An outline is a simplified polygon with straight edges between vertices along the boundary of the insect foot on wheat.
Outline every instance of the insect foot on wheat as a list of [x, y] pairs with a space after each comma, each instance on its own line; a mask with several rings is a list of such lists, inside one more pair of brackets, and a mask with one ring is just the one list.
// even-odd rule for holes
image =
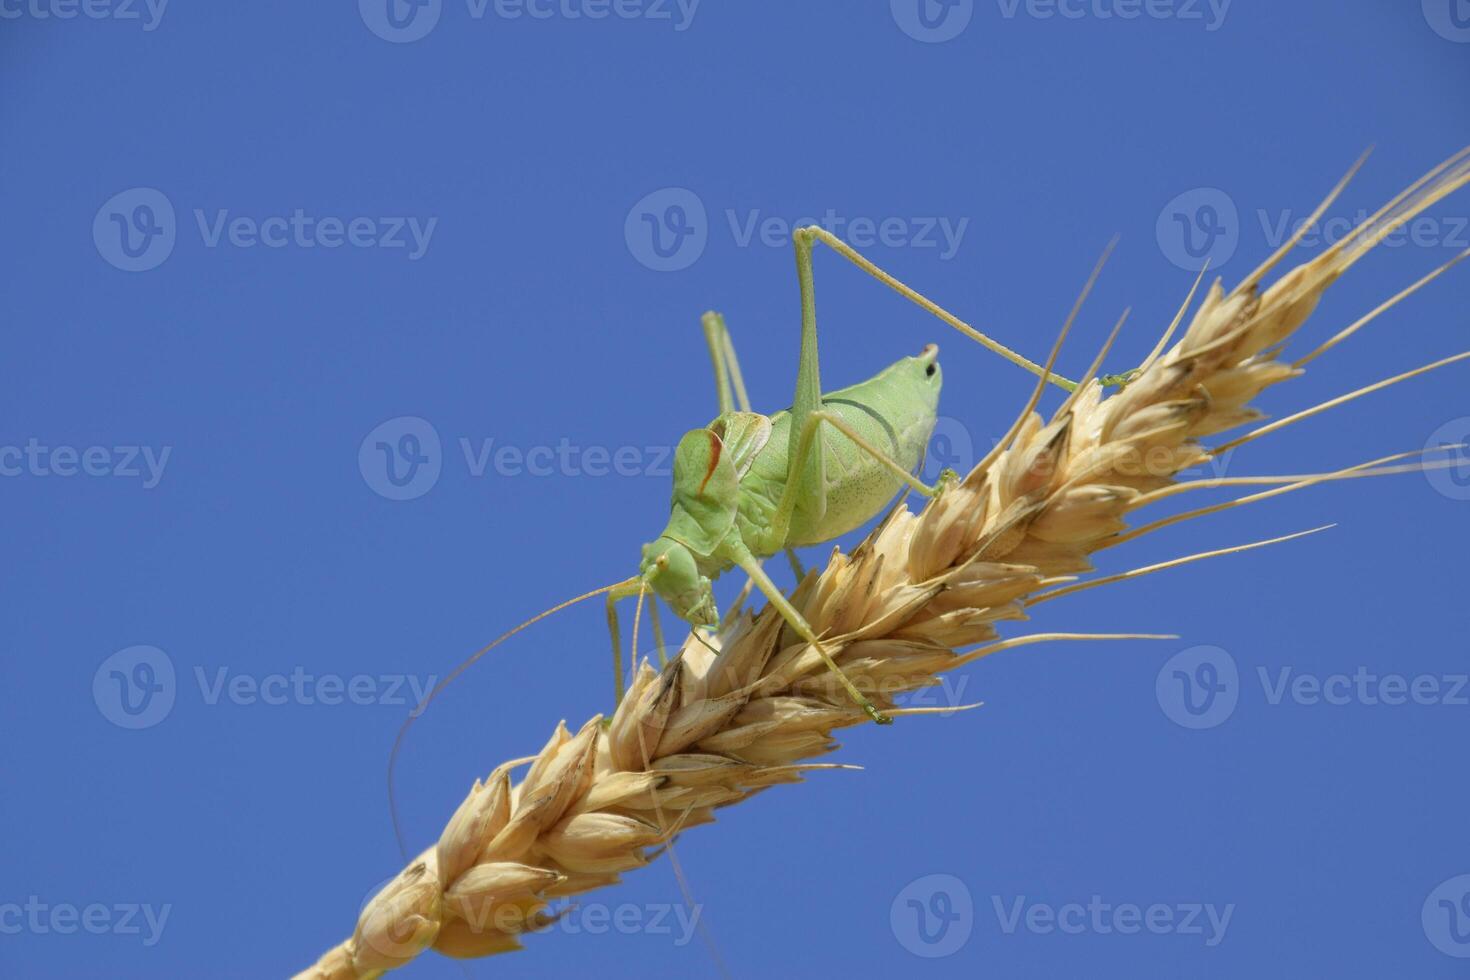
[[[1307, 320], [1327, 287], [1386, 236], [1470, 179], [1469, 149], [1441, 165], [1324, 253], [1291, 269], [1265, 288], [1263, 279], [1296, 245], [1295, 238], [1230, 292], [1211, 285], [1177, 341], [1169, 344], [1185, 310], [1127, 386], [1110, 396], [1096, 380], [1086, 380], [1048, 420], [1035, 413], [1040, 387], [1001, 444], [966, 476], [917, 514], [899, 506], [851, 553], [834, 552], [826, 567], [805, 577], [790, 598], [844, 670], [880, 708], [899, 715], [898, 696], [936, 683], [938, 674], [1000, 650], [1045, 640], [1106, 639], [1086, 634], [1036, 634], [1000, 639], [999, 622], [1028, 619], [1030, 609], [1057, 596], [1158, 570], [1175, 562], [1089, 580], [1090, 555], [1167, 524], [1331, 479], [1403, 471], [1388, 459], [1316, 476], [1176, 482], [1182, 471], [1320, 410], [1461, 358], [1450, 358], [1255, 429], [1211, 449], [1201, 440], [1260, 419], [1251, 402], [1265, 389], [1298, 375], [1305, 365], [1443, 271], [1438, 269], [1293, 363], [1279, 359], [1282, 346]], [[810, 647], [771, 608], [735, 615], [712, 642], [691, 642], [661, 671], [644, 662], [609, 725], [595, 717], [575, 732], [560, 723], [517, 784], [509, 762], [475, 783], [437, 841], [366, 905], [351, 936], [299, 976], [321, 980], [375, 977], [431, 948], [452, 957], [477, 957], [519, 949], [521, 936], [548, 923], [551, 901], [616, 883], [620, 874], [644, 865], [675, 833], [714, 820], [714, 811], [776, 784], [795, 782], [834, 746], [833, 731], [866, 720]], [[1128, 530], [1133, 510], [1191, 487], [1276, 482], [1277, 488]]]

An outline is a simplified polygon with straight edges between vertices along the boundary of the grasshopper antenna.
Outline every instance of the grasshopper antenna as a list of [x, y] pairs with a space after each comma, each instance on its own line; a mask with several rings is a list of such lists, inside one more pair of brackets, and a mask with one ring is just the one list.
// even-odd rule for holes
[[387, 790], [394, 835], [401, 855], [406, 862], [409, 857], [396, 803], [395, 780], [396, 763], [405, 737], [414, 719], [423, 713], [432, 700], [471, 666], [500, 644], [538, 622], [584, 600], [635, 584], [640, 581], [636, 576], [583, 594], [547, 609], [503, 634], [459, 664], [425, 696], [403, 722], [395, 738], [390, 754], [387, 770]]
[[[668, 836], [665, 845], [678, 887], [685, 905], [696, 918], [697, 927], [720, 976], [729, 980], [730, 974], [706, 922], [698, 916], [699, 905], [694, 900], [693, 892], [675, 847], [675, 839], [679, 828], [688, 815], [687, 809], [679, 818], [677, 823], [670, 823], [655, 793], [653, 799], [655, 816], [660, 828], [669, 827]], [[646, 584], [640, 580], [635, 608], [631, 639], [632, 645], [633, 668], [637, 669], [637, 653], [640, 621], [643, 603], [647, 591]], [[653, 772], [651, 754], [643, 727], [639, 725], [637, 729], [641, 754], [645, 771]]]

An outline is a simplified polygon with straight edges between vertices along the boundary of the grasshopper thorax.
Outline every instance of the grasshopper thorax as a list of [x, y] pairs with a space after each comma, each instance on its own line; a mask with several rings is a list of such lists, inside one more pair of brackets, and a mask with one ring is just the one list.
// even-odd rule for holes
[[736, 519], [739, 501], [739, 481], [720, 435], [714, 427], [691, 430], [678, 442], [673, 465], [673, 489], [670, 518], [664, 532], [652, 543], [644, 546], [641, 577], [679, 616], [694, 625], [714, 625], [718, 617], [708, 574], [728, 565], [723, 553], [727, 537], [736, 532]]

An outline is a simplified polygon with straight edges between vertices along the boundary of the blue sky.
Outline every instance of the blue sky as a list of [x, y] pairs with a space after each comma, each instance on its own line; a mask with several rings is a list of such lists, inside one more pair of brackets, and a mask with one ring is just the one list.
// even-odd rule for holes
[[[7, 693], [0, 719], [0, 973], [20, 977], [275, 976], [301, 968], [348, 933], [365, 895], [399, 867], [382, 786], [388, 747], [413, 695], [504, 628], [566, 597], [628, 575], [668, 510], [667, 446], [715, 413], [698, 314], [725, 312], [757, 407], [786, 406], [794, 383], [798, 321], [789, 229], [823, 220], [894, 273], [1023, 353], [1042, 357], [1095, 258], [1116, 233], [1120, 242], [1062, 361], [1079, 374], [1123, 307], [1135, 310], [1109, 368], [1131, 367], [1150, 347], [1206, 258], [1228, 284], [1250, 271], [1370, 144], [1376, 152], [1313, 240], [1319, 245], [1470, 140], [1470, 9], [1463, 0], [1381, 3], [1076, 0], [751, 4], [662, 0], [456, 0], [225, 4], [0, 0], [0, 358], [0, 586]], [[1028, 647], [968, 667], [937, 698], [986, 703], [978, 712], [848, 732], [838, 759], [865, 767], [767, 793], [682, 839], [679, 852], [708, 933], [732, 975], [1458, 977], [1470, 948], [1470, 865], [1463, 755], [1470, 718], [1463, 608], [1470, 478], [1464, 469], [1323, 487], [1171, 530], [1100, 557], [1105, 572], [1336, 521], [1330, 533], [1041, 606], [1037, 629], [1179, 633], [1178, 642]], [[592, 602], [539, 625], [473, 670], [420, 721], [406, 745], [400, 788], [408, 835], [428, 844], [476, 777], [610, 705], [602, 610]], [[1031, 380], [827, 254], [816, 257], [823, 373], [829, 387], [860, 380], [932, 340], [942, 344], [946, 380], [935, 452], [958, 466], [990, 447], [1028, 393]], [[590, 902], [512, 961], [471, 964], [470, 975], [683, 977], [717, 972], [662, 861]], [[1224, 462], [1230, 475], [1321, 470], [1470, 435], [1463, 365], [1358, 402], [1245, 448]], [[1265, 397], [1276, 416], [1470, 346], [1462, 267]], [[1293, 349], [1302, 353], [1470, 243], [1470, 195], [1462, 194], [1337, 283]], [[462, 977], [454, 963], [428, 955], [404, 977]], [[1221, 699], [1185, 704], [1178, 678], [1211, 681]]]

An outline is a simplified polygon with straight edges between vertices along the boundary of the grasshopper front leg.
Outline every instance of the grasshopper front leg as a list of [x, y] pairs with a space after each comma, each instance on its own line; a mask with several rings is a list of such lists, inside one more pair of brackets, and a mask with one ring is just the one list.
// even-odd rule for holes
[[[612, 650], [615, 696], [614, 706], [619, 705], [627, 687], [621, 653], [620, 624], [616, 605], [619, 600], [637, 595], [647, 587], [634, 583], [629, 583], [608, 592], [606, 596], [606, 614]], [[661, 669], [668, 665], [668, 655], [658, 610], [658, 600], [656, 594], [647, 590], [649, 620]], [[634, 640], [635, 648], [630, 649], [630, 663], [636, 672], [638, 658], [636, 630]]]

